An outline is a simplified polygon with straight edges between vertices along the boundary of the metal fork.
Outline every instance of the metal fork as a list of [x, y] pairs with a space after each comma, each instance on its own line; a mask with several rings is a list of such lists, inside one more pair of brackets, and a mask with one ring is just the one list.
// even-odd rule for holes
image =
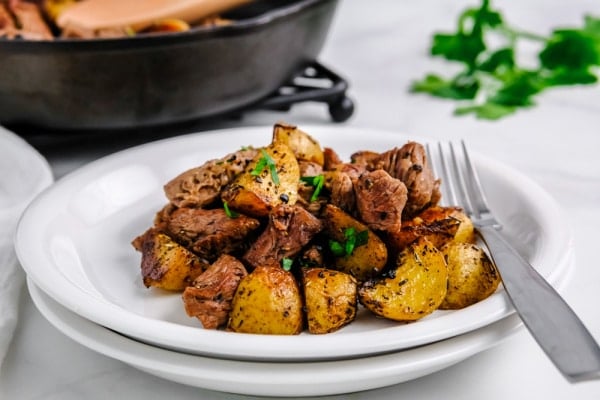
[[500, 232], [502, 226], [495, 218], [488, 206], [478, 176], [467, 151], [466, 144], [462, 140], [460, 146], [449, 142], [445, 147], [438, 142], [437, 151], [439, 170], [433, 164], [432, 150], [428, 144], [426, 149], [435, 174], [442, 179], [442, 186], [453, 204], [463, 207], [466, 214], [471, 218], [476, 229], [487, 248], [500, 273], [505, 291], [519, 316], [534, 338], [565, 378], [572, 383], [600, 378], [600, 348], [592, 336], [570, 307], [545, 279], [505, 240]]

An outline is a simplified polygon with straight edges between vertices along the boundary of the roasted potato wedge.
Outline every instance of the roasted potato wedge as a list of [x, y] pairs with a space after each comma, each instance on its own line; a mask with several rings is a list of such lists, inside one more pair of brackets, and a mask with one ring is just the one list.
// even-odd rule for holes
[[488, 297], [495, 292], [501, 280], [499, 273], [495, 266], [484, 251], [479, 247], [470, 243], [451, 242], [442, 247], [441, 251], [446, 260], [448, 268], [448, 288], [446, 296], [440, 307], [442, 309], [460, 309], [478, 302]]
[[230, 208], [248, 215], [261, 217], [268, 215], [269, 211], [278, 205], [283, 204], [294, 205], [298, 198], [298, 188], [300, 177], [298, 162], [290, 148], [285, 143], [277, 142], [261, 149], [241, 174], [237, 175], [233, 182], [224, 189], [221, 195], [222, 200], [226, 202]]
[[291, 149], [299, 161], [310, 161], [322, 166], [324, 165], [324, 156], [323, 151], [318, 141], [316, 140], [307, 133], [297, 128], [296, 126], [283, 123], [278, 123], [274, 125], [272, 143], [284, 143]]
[[293, 275], [279, 266], [273, 267], [258, 266], [248, 275], [242, 279], [234, 295], [228, 325], [228, 330], [236, 332], [260, 334], [273, 334], [290, 335], [299, 334], [303, 328], [303, 304], [299, 288]]
[[174, 241], [168, 236], [153, 230], [148, 230], [140, 239], [142, 256], [141, 263], [141, 267], [143, 282], [146, 287], [155, 287], [173, 291], [183, 291], [187, 286], [191, 285], [195, 278], [203, 272], [209, 265], [202, 262], [198, 257], [188, 250]]
[[445, 207], [435, 206], [426, 209], [417, 216], [409, 220], [403, 221], [400, 231], [394, 232], [387, 232], [386, 241], [394, 251], [399, 252], [419, 237], [424, 236], [435, 246], [440, 248], [445, 244], [451, 241], [473, 242], [474, 238], [474, 233], [472, 222], [460, 208], [454, 207]]
[[302, 268], [302, 282], [305, 300], [305, 308], [309, 333], [318, 334], [333, 332], [352, 322], [356, 318], [357, 304], [357, 280], [352, 276], [342, 272], [324, 268], [314, 267], [316, 268]]
[[335, 269], [345, 272], [353, 276], [359, 281], [363, 281], [376, 275], [382, 271], [386, 264], [388, 256], [386, 245], [378, 236], [365, 225], [354, 218], [338, 207], [327, 203], [323, 211], [324, 231], [331, 240], [344, 245], [348, 241], [347, 233], [350, 228], [357, 234], [367, 231], [367, 239], [365, 244], [354, 247], [350, 254], [345, 254], [340, 256], [336, 256], [334, 261]]
[[454, 207], [455, 211], [451, 213], [451, 217], [458, 219], [460, 222], [459, 228], [455, 234], [453, 241], [455, 242], [470, 243], [475, 243], [475, 231], [474, 226], [470, 218], [466, 215], [462, 209]]
[[380, 277], [366, 281], [359, 288], [359, 302], [375, 314], [392, 320], [403, 321], [410, 321], [417, 320], [435, 311], [446, 297], [448, 277], [448, 273], [446, 263], [442, 254], [433, 244], [424, 237], [420, 237], [403, 250], [399, 255], [395, 267]]

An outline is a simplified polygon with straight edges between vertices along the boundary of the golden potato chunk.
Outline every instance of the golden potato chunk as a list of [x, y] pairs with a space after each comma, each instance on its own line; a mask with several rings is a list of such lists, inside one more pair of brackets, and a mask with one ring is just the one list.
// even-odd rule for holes
[[307, 133], [297, 128], [296, 126], [283, 123], [278, 123], [274, 125], [272, 143], [283, 143], [289, 146], [299, 161], [308, 161], [313, 162], [321, 166], [324, 164], [324, 154], [319, 142], [312, 137]]
[[454, 210], [451, 214], [451, 217], [458, 219], [460, 222], [458, 229], [455, 234], [453, 241], [457, 242], [468, 243], [475, 243], [475, 231], [474, 226], [470, 218], [466, 215], [462, 209], [458, 208], [454, 208]]
[[233, 299], [228, 325], [228, 330], [236, 332], [260, 334], [271, 334], [290, 335], [299, 334], [303, 328], [303, 305], [299, 289], [295, 279], [292, 274], [278, 266], [265, 267], [259, 266], [241, 280]]
[[446, 260], [448, 268], [448, 288], [446, 296], [440, 307], [442, 309], [460, 309], [478, 302], [490, 296], [497, 288], [501, 280], [499, 273], [494, 265], [483, 250], [479, 247], [473, 244], [467, 243], [451, 242], [442, 247], [441, 251]]
[[425, 237], [420, 237], [401, 252], [398, 257], [396, 266], [381, 277], [375, 278], [365, 282], [359, 287], [359, 301], [368, 309], [377, 315], [393, 320], [402, 321], [410, 321], [417, 320], [435, 311], [446, 297], [448, 274], [446, 263], [442, 254]]
[[[334, 205], [327, 204], [324, 210], [322, 217], [325, 225], [324, 229], [326, 233], [330, 238], [330, 250], [332, 244], [336, 243], [342, 247], [343, 254], [336, 255], [334, 263], [336, 269], [354, 276], [359, 281], [363, 281], [376, 275], [382, 271], [387, 261], [388, 254], [387, 249], [383, 241], [372, 231], [364, 224]], [[353, 235], [355, 241], [365, 233], [366, 239], [365, 243], [356, 242], [350, 252], [347, 246]]]
[[355, 278], [345, 273], [324, 268], [302, 268], [302, 281], [305, 299], [305, 307], [309, 333], [320, 334], [336, 331], [353, 321], [356, 317], [357, 305], [357, 282]]
[[300, 173], [297, 160], [293, 153], [286, 144], [278, 142], [261, 149], [241, 174], [237, 175], [231, 184], [226, 187], [221, 195], [222, 200], [232, 209], [248, 215], [261, 217], [267, 215], [275, 207], [282, 204], [294, 205], [298, 198], [298, 189], [300, 178]]
[[150, 230], [138, 239], [141, 244], [140, 251], [142, 252], [141, 267], [143, 282], [146, 287], [155, 287], [173, 291], [182, 291], [193, 282], [196, 277], [201, 274], [208, 265], [200, 261], [198, 257], [188, 250], [174, 241], [168, 236], [153, 230]]

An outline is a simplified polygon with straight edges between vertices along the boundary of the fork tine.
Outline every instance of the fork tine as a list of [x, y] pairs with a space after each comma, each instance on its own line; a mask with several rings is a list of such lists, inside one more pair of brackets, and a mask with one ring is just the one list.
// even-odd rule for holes
[[457, 196], [455, 204], [462, 206], [467, 215], [474, 216], [474, 208], [470, 196], [470, 191], [464, 178], [465, 173], [462, 173], [462, 168], [455, 149], [455, 145], [451, 142], [449, 142], [450, 156], [451, 165], [450, 172], [452, 179], [450, 186], [454, 186], [457, 192]]
[[441, 204], [446, 205], [451, 205], [452, 203], [448, 201], [455, 197], [452, 191], [450, 186], [445, 184], [447, 174], [439, 168], [445, 168], [442, 164], [442, 157], [438, 147], [434, 157], [434, 153], [431, 148], [432, 145], [429, 143], [425, 143], [425, 149], [427, 158], [427, 162], [430, 167], [432, 171], [434, 176], [441, 179], [442, 183], [439, 188], [442, 194], [441, 199]]
[[488, 204], [480, 182], [478, 174], [472, 163], [471, 159], [464, 140], [462, 140], [461, 144], [465, 166], [467, 180], [466, 180], [468, 191], [471, 195], [471, 198], [476, 216], [481, 218], [481, 214], [489, 213]]
[[447, 198], [447, 205], [458, 205], [459, 203], [456, 193], [454, 189], [455, 186], [454, 181], [450, 173], [450, 169], [446, 158], [444, 154], [445, 152], [441, 142], [438, 142], [438, 148], [439, 158], [441, 166], [441, 174], [443, 181], [441, 186], [444, 190], [444, 194]]

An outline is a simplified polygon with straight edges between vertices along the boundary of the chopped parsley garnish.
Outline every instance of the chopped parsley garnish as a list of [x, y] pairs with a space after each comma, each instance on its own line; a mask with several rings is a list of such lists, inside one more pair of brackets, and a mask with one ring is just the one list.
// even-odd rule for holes
[[315, 201], [318, 197], [323, 187], [324, 183], [324, 176], [325, 175], [322, 174], [314, 176], [309, 176], [301, 177], [301, 181], [306, 183], [314, 187], [315, 188], [311, 196], [310, 200], [311, 202]]
[[239, 213], [236, 212], [231, 210], [230, 209], [227, 202], [225, 200], [223, 203], [223, 207], [227, 217], [231, 218], [235, 218], [239, 217]]
[[281, 262], [281, 264], [282, 268], [286, 271], [290, 271], [292, 267], [293, 263], [293, 259], [287, 258], [283, 258]]
[[349, 227], [344, 230], [344, 241], [343, 243], [333, 240], [329, 240], [329, 247], [332, 252], [335, 256], [340, 257], [344, 256], [346, 257], [352, 254], [355, 248], [364, 245], [368, 243], [368, 229], [357, 233], [355, 228]]
[[[443, 77], [436, 74], [429, 74], [412, 84], [411, 91], [462, 102], [455, 110], [456, 115], [474, 114], [478, 118], [493, 120], [512, 114], [519, 109], [535, 105], [534, 98], [548, 88], [567, 85], [592, 84], [598, 82], [597, 68], [600, 64], [600, 18], [586, 16], [582, 28], [555, 29], [546, 37], [516, 29], [508, 24], [501, 13], [491, 7], [490, 0], [482, 0], [480, 6], [466, 9], [459, 17], [456, 32], [434, 34], [430, 51], [432, 56], [438, 56], [463, 65], [462, 70], [452, 77]], [[537, 56], [538, 64], [532, 67], [521, 66], [515, 53], [525, 40], [539, 45]], [[488, 43], [501, 43], [492, 48]]]
[[268, 168], [269, 170], [274, 184], [277, 185], [280, 183], [277, 171], [276, 164], [273, 158], [263, 149], [261, 149], [262, 156], [258, 161], [255, 167], [251, 172], [251, 175], [258, 176], [262, 173], [265, 168]]

